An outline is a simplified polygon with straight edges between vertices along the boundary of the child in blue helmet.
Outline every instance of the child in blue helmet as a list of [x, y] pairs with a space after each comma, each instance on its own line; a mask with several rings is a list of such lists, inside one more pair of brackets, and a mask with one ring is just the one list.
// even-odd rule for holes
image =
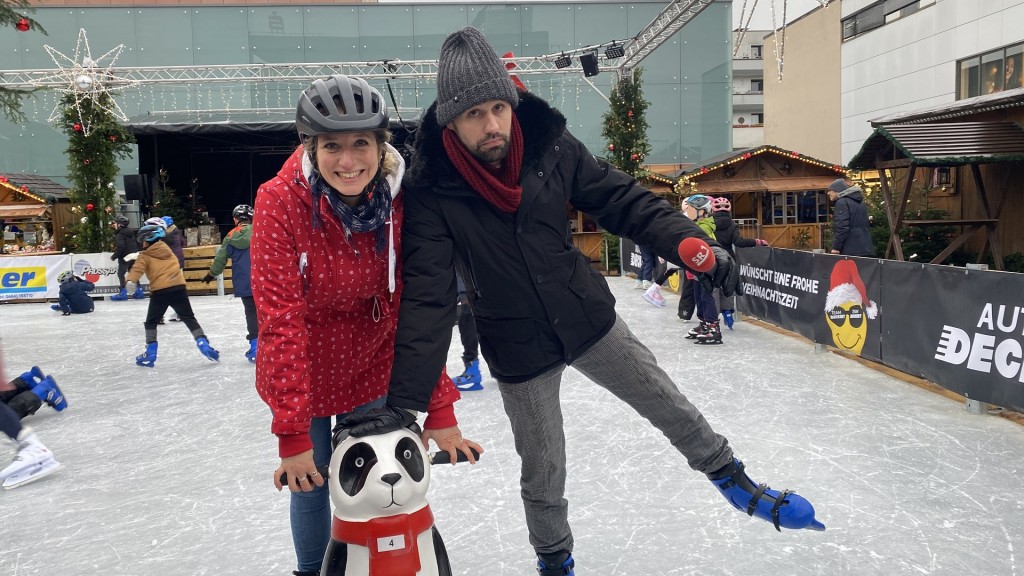
[[219, 352], [211, 347], [201, 327], [195, 318], [188, 296], [184, 275], [174, 254], [165, 241], [166, 231], [164, 226], [148, 223], [139, 229], [139, 236], [143, 243], [143, 248], [127, 277], [127, 287], [129, 292], [135, 289], [142, 275], [146, 275], [150, 282], [151, 297], [146, 319], [144, 323], [147, 347], [145, 352], [136, 357], [137, 366], [153, 367], [157, 356], [157, 327], [168, 307], [172, 308], [192, 334], [201, 353], [212, 361], [219, 361]]
[[58, 276], [59, 290], [59, 303], [51, 305], [52, 310], [61, 311], [63, 315], [90, 313], [94, 311], [94, 303], [92, 297], [88, 294], [96, 287], [93, 283], [78, 277], [71, 271], [64, 271]]

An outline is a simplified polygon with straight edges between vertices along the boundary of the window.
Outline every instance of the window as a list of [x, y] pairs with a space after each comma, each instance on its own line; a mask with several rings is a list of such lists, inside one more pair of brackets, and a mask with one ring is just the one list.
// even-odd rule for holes
[[750, 91], [757, 93], [763, 92], [763, 79], [752, 79], [750, 85]]
[[860, 34], [880, 27], [903, 17], [909, 16], [924, 7], [934, 4], [934, 0], [878, 0], [865, 8], [842, 21], [842, 39], [846, 40]]
[[756, 124], [763, 124], [764, 122], [764, 114], [762, 113], [752, 113], [751, 115], [753, 123]]
[[762, 53], [763, 45], [751, 45], [750, 50], [751, 48], [751, 57], [755, 59], [763, 59]]
[[1024, 42], [958, 61], [957, 68], [957, 98], [962, 99], [1024, 87], [1024, 60]]

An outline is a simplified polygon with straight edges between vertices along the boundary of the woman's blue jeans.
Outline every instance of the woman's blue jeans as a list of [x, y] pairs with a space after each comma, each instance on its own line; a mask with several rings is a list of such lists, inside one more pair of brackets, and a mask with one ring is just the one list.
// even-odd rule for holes
[[[297, 559], [297, 571], [318, 572], [321, 568], [329, 541], [332, 515], [328, 486], [326, 481], [323, 486], [316, 487], [310, 492], [291, 492], [290, 515], [292, 537]], [[332, 453], [332, 418], [328, 417], [312, 418], [309, 434], [313, 445], [313, 457], [316, 465], [325, 467], [329, 465]], [[355, 408], [352, 412], [363, 412], [384, 406], [385, 397]]]

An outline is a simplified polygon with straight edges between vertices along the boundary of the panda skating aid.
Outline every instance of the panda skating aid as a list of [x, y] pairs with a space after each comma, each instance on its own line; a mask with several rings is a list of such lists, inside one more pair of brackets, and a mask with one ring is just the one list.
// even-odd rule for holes
[[[334, 436], [335, 447], [329, 466], [317, 469], [327, 483], [334, 508], [330, 540], [320, 572], [321, 576], [452, 576], [446, 550], [426, 498], [430, 477], [430, 465], [451, 463], [450, 454], [444, 451], [427, 454], [420, 439], [420, 428], [414, 424], [390, 433], [353, 438], [343, 429]], [[457, 463], [469, 460], [464, 453], [458, 452]], [[287, 484], [286, 475], [282, 474], [280, 483]], [[473, 450], [474, 457], [478, 459], [480, 454]]]

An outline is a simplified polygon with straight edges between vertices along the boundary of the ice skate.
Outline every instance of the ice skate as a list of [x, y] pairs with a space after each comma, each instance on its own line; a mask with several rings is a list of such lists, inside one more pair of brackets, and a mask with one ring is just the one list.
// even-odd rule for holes
[[112, 295], [109, 300], [116, 301], [126, 301], [128, 298], [127, 290], [125, 288], [121, 288], [118, 294]]
[[60, 305], [58, 304], [51, 304], [51, 309], [55, 311], [60, 311], [61, 309]]
[[643, 298], [649, 303], [656, 307], [663, 307], [667, 304], [660, 292], [660, 285], [654, 284], [647, 289], [643, 295]]
[[479, 367], [479, 360], [475, 359], [466, 364], [464, 373], [458, 376], [453, 380], [456, 387], [461, 391], [474, 391], [483, 389], [482, 383], [482, 378]]
[[196, 339], [197, 346], [201, 353], [212, 361], [219, 361], [219, 352], [211, 346], [205, 337], [201, 337]]
[[687, 334], [686, 339], [696, 339], [699, 335], [705, 333], [708, 329], [707, 324], [704, 320], [700, 320], [700, 324], [697, 326], [689, 330]]
[[133, 299], [144, 299], [145, 297], [145, 293], [142, 287], [140, 286], [136, 288], [136, 289], [132, 296]]
[[706, 330], [702, 333], [696, 335], [695, 339], [695, 343], [704, 345], [723, 344], [722, 335], [719, 324], [718, 322], [710, 322], [706, 324]]
[[146, 351], [136, 357], [136, 364], [140, 366], [153, 368], [157, 358], [158, 342], [151, 342], [147, 344]]
[[41, 401], [45, 402], [57, 411], [63, 411], [67, 406], [67, 402], [62, 392], [55, 381], [50, 376], [46, 376], [37, 384], [33, 386], [32, 391]]
[[56, 461], [51, 451], [44, 446], [31, 429], [26, 427], [18, 436], [18, 452], [13, 462], [0, 472], [0, 478], [5, 489], [12, 489], [43, 478], [51, 474], [61, 467], [60, 463]]
[[538, 554], [538, 560], [537, 571], [540, 576], [574, 576], [574, 560], [571, 553], [563, 552], [551, 554]]
[[788, 490], [779, 491], [771, 489], [765, 484], [755, 484], [745, 472], [743, 463], [735, 458], [732, 463], [708, 476], [726, 499], [737, 509], [772, 523], [779, 532], [781, 528], [796, 529], [805, 528], [818, 531], [823, 531], [827, 528], [820, 522], [816, 520], [813, 506], [804, 498]]
[[729, 330], [733, 330], [733, 326], [735, 321], [734, 316], [734, 311], [731, 309], [722, 310], [722, 317], [725, 324]]
[[248, 361], [254, 364], [256, 363], [256, 359], [258, 338], [249, 339], [250, 349], [244, 354]]

